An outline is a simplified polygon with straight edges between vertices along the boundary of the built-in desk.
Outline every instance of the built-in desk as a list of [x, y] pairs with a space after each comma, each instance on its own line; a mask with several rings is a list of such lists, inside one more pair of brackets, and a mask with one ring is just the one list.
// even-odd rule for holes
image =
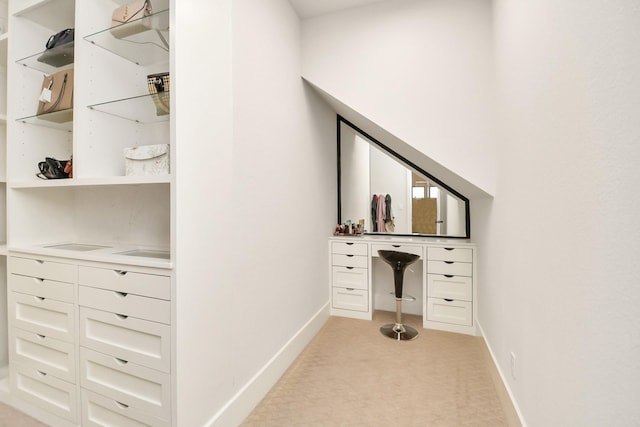
[[422, 315], [423, 327], [474, 335], [478, 334], [476, 317], [477, 263], [476, 245], [465, 240], [365, 235], [360, 237], [350, 236], [336, 236], [329, 238], [329, 248], [331, 287], [331, 315], [371, 320], [374, 310], [395, 311], [395, 298], [393, 294], [393, 271], [378, 255], [378, 250], [392, 250], [420, 255], [420, 260], [408, 267], [404, 276], [404, 296], [414, 296], [416, 301], [403, 301], [403, 313]]

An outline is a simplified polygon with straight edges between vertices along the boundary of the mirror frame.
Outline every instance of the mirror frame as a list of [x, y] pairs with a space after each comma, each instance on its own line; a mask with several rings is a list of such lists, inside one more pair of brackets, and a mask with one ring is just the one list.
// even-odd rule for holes
[[341, 124], [344, 123], [366, 138], [372, 143], [405, 166], [422, 175], [444, 189], [457, 197], [464, 202], [465, 212], [465, 236], [454, 236], [434, 234], [426, 234], [416, 233], [406, 234], [370, 232], [364, 233], [370, 235], [415, 236], [454, 239], [470, 239], [471, 233], [470, 214], [469, 199], [403, 156], [399, 154], [339, 114], [337, 116], [337, 224], [342, 224], [341, 213], [342, 196], [341, 193]]

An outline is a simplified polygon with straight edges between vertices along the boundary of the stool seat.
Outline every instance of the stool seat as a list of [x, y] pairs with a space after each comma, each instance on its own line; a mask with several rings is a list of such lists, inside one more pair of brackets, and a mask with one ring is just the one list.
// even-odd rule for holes
[[381, 333], [386, 336], [398, 340], [410, 340], [415, 339], [418, 335], [417, 330], [409, 326], [403, 325], [401, 317], [401, 308], [403, 297], [403, 280], [406, 267], [412, 264], [419, 259], [419, 256], [414, 254], [390, 250], [377, 250], [380, 257], [393, 268], [396, 305], [396, 323], [383, 325], [380, 329]]

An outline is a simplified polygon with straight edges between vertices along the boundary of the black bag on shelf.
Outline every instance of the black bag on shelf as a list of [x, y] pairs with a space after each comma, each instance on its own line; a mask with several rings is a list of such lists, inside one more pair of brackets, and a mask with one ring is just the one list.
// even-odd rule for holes
[[44, 162], [38, 162], [38, 167], [40, 171], [36, 176], [42, 179], [58, 179], [69, 178], [69, 173], [65, 172], [65, 166], [69, 161], [65, 160], [61, 161], [51, 157], [46, 157]]
[[71, 28], [60, 31], [52, 36], [51, 35], [46, 44], [46, 50], [36, 59], [40, 62], [56, 67], [60, 67], [74, 62], [74, 36], [75, 30]]

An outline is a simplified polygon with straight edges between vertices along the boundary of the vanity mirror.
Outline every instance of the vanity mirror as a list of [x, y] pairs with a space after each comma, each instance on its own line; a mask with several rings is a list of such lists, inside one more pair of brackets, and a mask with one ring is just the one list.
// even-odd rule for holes
[[469, 205], [468, 199], [418, 166], [375, 139], [342, 117], [338, 115], [338, 225], [350, 220], [355, 223], [364, 218], [366, 233], [457, 238], [470, 238]]

